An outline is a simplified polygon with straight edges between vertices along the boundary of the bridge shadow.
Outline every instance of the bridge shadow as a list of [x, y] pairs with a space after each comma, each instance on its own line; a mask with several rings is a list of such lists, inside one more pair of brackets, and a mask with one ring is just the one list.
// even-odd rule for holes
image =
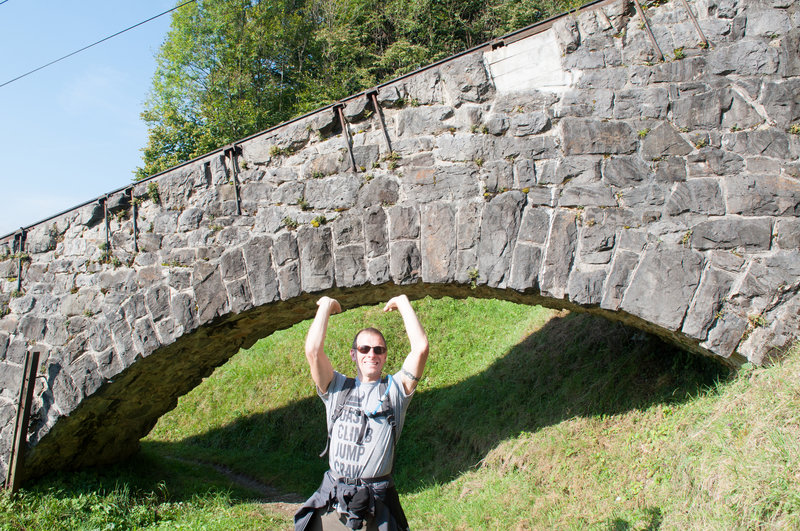
[[[677, 403], [691, 397], [729, 374], [729, 369], [711, 360], [683, 352], [659, 339], [623, 325], [585, 314], [569, 314], [554, 318], [483, 371], [449, 387], [426, 390], [422, 388], [411, 404], [398, 449], [395, 475], [401, 492], [415, 491], [434, 482], [446, 482], [473, 468], [501, 441], [579, 416], [608, 416], [661, 403]], [[326, 461], [317, 457], [325, 441], [324, 408], [317, 398], [307, 398], [263, 414], [243, 416], [227, 426], [185, 439], [177, 443], [144, 442], [144, 449], [160, 454], [204, 459], [225, 453], [238, 463], [248, 463], [248, 470], [237, 470], [282, 489], [307, 495], [316, 488], [322, 473], [327, 467]], [[439, 363], [457, 362], [437, 352]]]
[[[576, 417], [615, 415], [660, 404], [682, 402], [728, 376], [730, 369], [712, 360], [688, 353], [640, 331], [590, 315], [573, 313], [555, 317], [481, 372], [451, 386], [427, 390], [423, 386], [411, 404], [398, 450], [395, 475], [400, 493], [410, 493], [436, 482], [446, 482], [473, 468], [504, 440]], [[305, 398], [262, 414], [244, 415], [228, 425], [175, 442], [143, 441], [142, 451], [127, 462], [97, 471], [85, 471], [70, 481], [72, 493], [111, 481], [133, 482], [140, 491], [169, 492], [169, 500], [187, 500], [209, 492], [229, 489], [233, 501], [264, 500], [258, 489], [242, 488], [224, 477], [209, 483], [195, 468], [207, 463], [228, 463], [234, 472], [283, 491], [297, 493], [301, 500], [315, 489], [327, 465], [326, 461], [317, 457], [325, 442], [324, 409], [320, 399]], [[437, 363], [456, 363], [444, 353], [437, 353]]]

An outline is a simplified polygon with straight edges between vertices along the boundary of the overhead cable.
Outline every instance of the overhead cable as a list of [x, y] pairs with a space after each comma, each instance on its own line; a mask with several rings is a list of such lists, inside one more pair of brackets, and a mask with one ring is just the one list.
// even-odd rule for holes
[[[16, 81], [54, 64], [88, 49], [113, 38], [119, 35], [153, 20], [178, 9], [197, 0], [189, 0], [168, 10], [147, 19], [134, 25], [106, 37], [91, 44], [70, 53], [12, 79], [0, 84], [0, 88]], [[2, 0], [0, 4], [7, 2], [9, 0]]]

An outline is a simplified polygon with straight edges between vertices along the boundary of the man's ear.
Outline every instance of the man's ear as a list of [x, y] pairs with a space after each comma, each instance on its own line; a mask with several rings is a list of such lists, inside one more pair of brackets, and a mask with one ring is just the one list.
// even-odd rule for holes
[[355, 362], [357, 362], [356, 349], [352, 349], [351, 347], [350, 351], [351, 359]]

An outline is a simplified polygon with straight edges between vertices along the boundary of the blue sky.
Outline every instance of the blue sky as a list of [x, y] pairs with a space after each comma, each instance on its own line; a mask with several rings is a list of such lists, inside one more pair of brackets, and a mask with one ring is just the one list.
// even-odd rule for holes
[[[130, 183], [135, 169], [141, 162], [141, 148], [146, 144], [146, 128], [139, 118], [155, 68], [155, 56], [168, 31], [171, 18], [168, 14], [13, 83], [0, 89], [0, 237]], [[173, 0], [9, 0], [0, 5], [0, 84], [26, 72], [176, 6]]]

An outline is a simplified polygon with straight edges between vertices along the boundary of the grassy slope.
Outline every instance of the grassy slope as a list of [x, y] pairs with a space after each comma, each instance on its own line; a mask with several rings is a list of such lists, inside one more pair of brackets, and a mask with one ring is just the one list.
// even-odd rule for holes
[[[414, 303], [433, 343], [427, 373], [411, 406], [399, 449], [396, 479], [414, 529], [600, 528], [605, 529], [800, 527], [800, 349], [796, 348], [783, 362], [767, 369], [747, 368], [731, 379], [725, 369], [630, 330], [599, 319], [496, 301], [425, 300]], [[316, 486], [326, 463], [316, 457], [326, 437], [321, 402], [314, 396], [301, 348], [309, 322], [277, 333], [238, 355], [180, 401], [144, 441], [142, 454], [130, 463], [99, 473], [46, 479], [17, 497], [0, 496], [0, 528], [45, 528], [53, 522], [70, 522], [69, 527], [101, 528], [114, 522], [118, 527], [255, 528], [289, 529], [290, 518], [258, 503], [258, 494], [233, 487], [209, 467], [191, 465], [164, 456], [216, 463], [287, 491], [308, 495]], [[347, 352], [354, 330], [373, 323], [385, 331], [390, 346], [390, 370], [397, 370], [408, 347], [399, 317], [369, 306], [332, 317], [327, 346], [338, 370], [352, 372]]]

